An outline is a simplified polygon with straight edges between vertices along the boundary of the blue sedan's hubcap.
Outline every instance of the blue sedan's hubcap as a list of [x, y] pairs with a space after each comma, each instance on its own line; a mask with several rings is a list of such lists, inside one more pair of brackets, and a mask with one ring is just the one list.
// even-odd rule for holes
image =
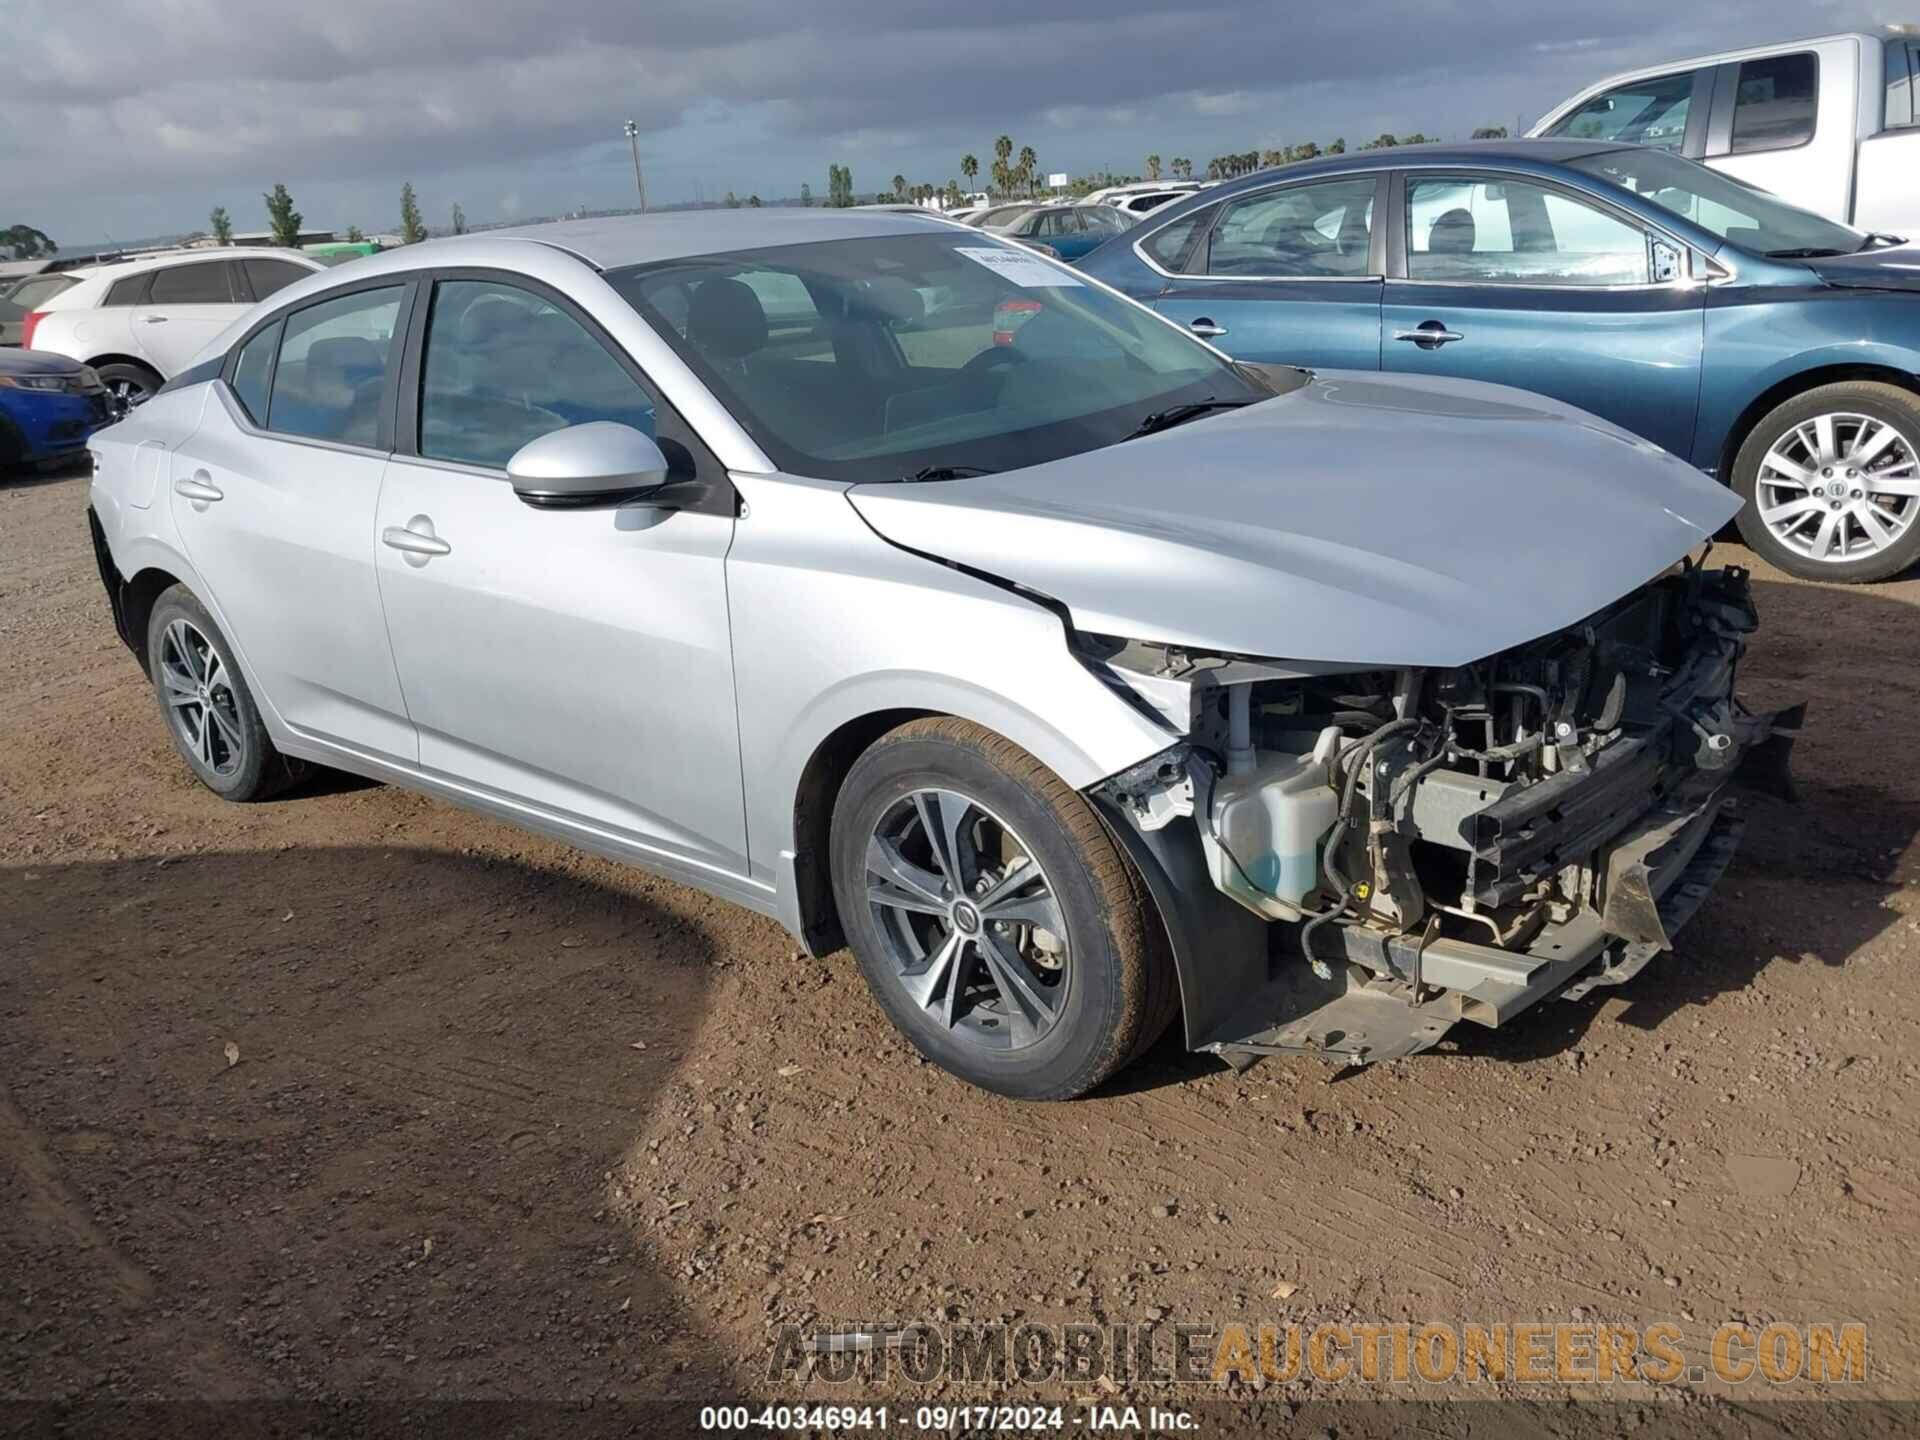
[[1920, 515], [1920, 450], [1913, 438], [1883, 419], [1856, 413], [1832, 413], [1797, 423], [1773, 442], [1759, 466], [1755, 499], [1760, 516], [1775, 540], [1808, 559], [1835, 564], [1861, 560], [1880, 553], [1904, 537]]

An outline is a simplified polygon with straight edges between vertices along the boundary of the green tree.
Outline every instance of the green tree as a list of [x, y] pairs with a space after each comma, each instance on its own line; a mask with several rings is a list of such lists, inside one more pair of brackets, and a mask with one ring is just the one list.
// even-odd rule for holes
[[1037, 154], [1031, 146], [1021, 147], [1016, 173], [1017, 178], [1023, 182], [1027, 192], [1030, 196], [1034, 191], [1037, 166]]
[[960, 166], [962, 175], [966, 178], [969, 189], [973, 187], [979, 173], [979, 161], [971, 152], [962, 157]]
[[405, 182], [401, 192], [401, 244], [415, 244], [427, 238], [427, 233], [411, 182]]
[[810, 184], [803, 182], [800, 187], [799, 195], [801, 205], [808, 208], [812, 207], [813, 199]]
[[1475, 129], [1470, 137], [1474, 140], [1502, 140], [1509, 137], [1509, 129], [1504, 126], [1490, 126]]
[[830, 207], [845, 208], [852, 206], [854, 202], [853, 183], [850, 168], [837, 164], [831, 164], [829, 172], [829, 197], [827, 202]]
[[366, 238], [360, 227], [356, 224], [348, 227], [345, 238], [348, 243], [364, 243]]
[[452, 207], [451, 220], [451, 233], [455, 235], [463, 235], [468, 233], [466, 218], [462, 206], [456, 201]]
[[215, 206], [209, 216], [210, 232], [216, 244], [226, 247], [232, 243], [232, 224], [227, 210], [222, 206]]
[[724, 204], [726, 208], [740, 208], [741, 203], [733, 191], [729, 190], [726, 194]]
[[1146, 158], [1146, 179], [1158, 181], [1160, 179], [1162, 162], [1161, 156], [1157, 154], [1149, 154]]
[[1343, 155], [1346, 151], [1346, 143], [1343, 137], [1338, 137], [1327, 147], [1326, 154], [1331, 155]]
[[762, 202], [760, 197], [755, 193], [750, 195], [746, 203], [749, 208], [762, 208]]
[[1373, 140], [1361, 146], [1362, 151], [1398, 147], [1402, 142], [1391, 133], [1384, 132]]
[[10, 252], [12, 259], [21, 260], [40, 258], [57, 254], [58, 247], [45, 232], [24, 224], [15, 224], [0, 231], [0, 247]]
[[288, 248], [298, 248], [303, 216], [293, 208], [293, 202], [284, 184], [276, 183], [272, 191], [264, 195], [273, 243]]

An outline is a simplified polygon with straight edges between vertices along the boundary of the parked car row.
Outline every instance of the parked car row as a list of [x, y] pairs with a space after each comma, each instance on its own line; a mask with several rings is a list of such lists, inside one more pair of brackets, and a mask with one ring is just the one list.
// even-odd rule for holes
[[1920, 253], [1787, 204], [1749, 185], [1664, 150], [1599, 141], [1525, 140], [1381, 150], [1288, 166], [1193, 195], [1085, 258], [1082, 267], [1241, 360], [1499, 382], [1534, 391], [1607, 419], [1718, 476], [1746, 500], [1738, 525], [1753, 548], [1794, 575], [1859, 582], [1897, 574], [1920, 554]]

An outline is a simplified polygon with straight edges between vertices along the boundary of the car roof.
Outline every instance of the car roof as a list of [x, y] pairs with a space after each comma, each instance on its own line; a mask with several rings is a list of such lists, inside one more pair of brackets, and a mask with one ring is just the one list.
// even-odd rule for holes
[[83, 280], [115, 278], [165, 266], [235, 258], [289, 258], [299, 261], [311, 260], [299, 251], [275, 247], [206, 247], [161, 252], [112, 262], [76, 267], [64, 273]]
[[819, 207], [742, 207], [572, 220], [488, 230], [480, 234], [431, 240], [405, 250], [417, 263], [459, 264], [463, 252], [502, 239], [532, 240], [567, 251], [602, 270], [704, 254], [754, 248], [933, 231], [951, 231], [954, 222], [928, 211], [905, 213], [890, 210]]
[[1210, 203], [1246, 190], [1265, 187], [1280, 179], [1308, 178], [1318, 174], [1367, 172], [1404, 166], [1459, 165], [1469, 167], [1514, 162], [1552, 166], [1630, 146], [1607, 140], [1523, 139], [1427, 143], [1347, 152], [1265, 169], [1187, 195], [1182, 204]]

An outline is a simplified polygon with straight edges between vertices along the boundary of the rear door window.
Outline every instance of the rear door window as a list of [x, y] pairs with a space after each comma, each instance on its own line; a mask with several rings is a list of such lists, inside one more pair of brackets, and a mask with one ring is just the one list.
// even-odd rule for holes
[[1358, 277], [1368, 274], [1373, 205], [1377, 187], [1374, 176], [1294, 186], [1261, 193], [1228, 204], [1211, 234], [1207, 273], [1218, 276], [1303, 277]]
[[147, 302], [155, 305], [178, 304], [230, 304], [235, 300], [229, 282], [227, 265], [219, 260], [163, 268], [154, 274]]
[[1631, 143], [1678, 151], [1684, 140], [1697, 71], [1687, 71], [1624, 83], [1586, 101], [1547, 132], [1551, 136]]
[[379, 432], [380, 406], [392, 353], [395, 326], [406, 287], [397, 285], [356, 292], [302, 309], [288, 317], [273, 378], [267, 425], [275, 433], [373, 447]]
[[1730, 145], [1732, 154], [1795, 147], [1808, 141], [1814, 136], [1817, 100], [1817, 57], [1809, 51], [1744, 62], [1739, 66]]
[[240, 262], [255, 300], [262, 300], [311, 273], [303, 267], [284, 260], [268, 258], [249, 258]]

